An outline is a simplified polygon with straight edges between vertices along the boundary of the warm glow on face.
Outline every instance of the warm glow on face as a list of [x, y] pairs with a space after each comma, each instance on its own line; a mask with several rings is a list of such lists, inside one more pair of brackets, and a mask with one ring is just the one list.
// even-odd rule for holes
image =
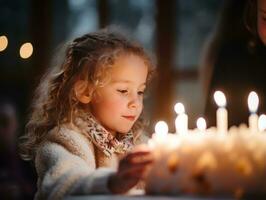
[[259, 103], [259, 99], [257, 94], [255, 94], [257, 93], [253, 91], [251, 92], [250, 93], [248, 97], [248, 107], [251, 113], [252, 111], [253, 113], [257, 111]]
[[206, 122], [204, 118], [200, 117], [199, 119], [198, 117], [197, 124], [197, 128], [201, 131], [207, 130], [206, 129]]
[[220, 91], [216, 91], [214, 94], [214, 99], [216, 103], [219, 107], [223, 107], [226, 106], [226, 99], [224, 93]]
[[32, 55], [33, 51], [33, 47], [31, 43], [25, 43], [21, 46], [20, 50], [20, 54], [21, 58], [26, 59], [30, 57]]
[[166, 122], [162, 121], [160, 121], [156, 123], [155, 128], [155, 134], [160, 137], [165, 137], [167, 135], [168, 131], [168, 124], [167, 126]]
[[185, 109], [183, 104], [181, 103], [177, 103], [176, 105], [175, 103], [174, 109], [177, 114], [180, 114], [185, 112]]
[[6, 49], [8, 45], [8, 41], [7, 37], [3, 35], [4, 36], [0, 36], [0, 52], [5, 50]]
[[264, 114], [260, 115], [260, 116], [258, 120], [258, 127], [259, 131], [263, 131], [266, 130], [266, 115]]
[[[108, 76], [110, 76], [109, 82], [108, 82], [101, 87], [97, 87], [97, 95], [92, 95], [92, 99], [90, 103], [90, 110], [93, 115], [106, 130], [113, 133], [128, 133], [138, 119], [143, 109], [143, 93], [145, 89], [145, 85], [147, 77], [148, 71], [148, 67], [142, 57], [132, 54], [123, 54], [120, 56], [116, 57], [114, 63], [110, 68], [108, 72]], [[90, 93], [86, 93], [87, 96]]]

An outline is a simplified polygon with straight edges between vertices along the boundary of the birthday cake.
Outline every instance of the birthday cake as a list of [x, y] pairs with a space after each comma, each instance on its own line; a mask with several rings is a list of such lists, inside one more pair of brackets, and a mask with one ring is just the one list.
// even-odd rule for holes
[[203, 132], [196, 129], [190, 131], [186, 134], [168, 134], [164, 137], [156, 138], [155, 133], [149, 142], [149, 146], [153, 150], [155, 158], [154, 162], [148, 171], [146, 179], [146, 186], [145, 190], [147, 194], [156, 195], [178, 195], [182, 194], [216, 196], [229, 196], [240, 197], [248, 195], [266, 195], [266, 131], [249, 132], [251, 131], [245, 124], [238, 127], [231, 127], [226, 134], [219, 134], [214, 127], [208, 129]]
[[260, 118], [256, 113], [258, 108], [259, 100], [257, 95], [253, 90], [248, 97], [248, 105], [250, 112], [248, 128], [245, 124], [241, 124], [239, 127], [233, 126], [228, 131], [227, 122], [226, 98], [222, 91], [216, 91], [214, 94], [214, 99], [219, 107], [216, 113], [216, 119], [217, 127], [212, 127], [206, 130], [206, 122], [203, 118], [199, 118], [197, 122], [197, 128], [193, 130], [188, 130], [188, 118], [182, 103], [175, 104], [175, 110], [178, 115], [175, 121], [176, 133], [172, 134], [168, 134], [168, 125], [164, 122], [158, 122], [155, 127], [155, 133], [149, 141], [148, 145], [154, 154], [155, 160], [147, 171], [145, 192], [148, 194], [184, 195], [185, 194], [194, 195], [217, 196], [232, 196], [238, 198], [244, 197], [261, 198], [266, 199], [266, 115], [260, 115]]

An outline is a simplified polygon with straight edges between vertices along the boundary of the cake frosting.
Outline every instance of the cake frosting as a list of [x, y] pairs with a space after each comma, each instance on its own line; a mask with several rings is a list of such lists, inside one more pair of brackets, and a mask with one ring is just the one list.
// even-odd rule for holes
[[266, 194], [266, 132], [256, 132], [251, 133], [245, 125], [241, 125], [238, 127], [231, 127], [226, 134], [218, 134], [215, 127], [210, 128], [204, 131], [192, 130], [183, 135], [173, 134], [168, 134], [163, 138], [158, 138], [155, 134], [149, 142], [149, 146], [154, 151], [155, 160], [147, 173], [145, 190], [147, 194], [159, 194], [176, 195], [181, 194], [204, 195], [220, 195], [240, 197], [244, 195]]

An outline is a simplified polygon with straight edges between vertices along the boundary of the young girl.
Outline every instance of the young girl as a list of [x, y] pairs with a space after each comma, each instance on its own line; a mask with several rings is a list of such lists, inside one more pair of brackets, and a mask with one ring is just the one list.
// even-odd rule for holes
[[[119, 33], [108, 30], [101, 30], [75, 39], [66, 49], [64, 61], [46, 74], [37, 89], [31, 117], [27, 125], [27, 133], [22, 144], [22, 154], [26, 160], [34, 160], [38, 176], [38, 189], [35, 199], [60, 199], [67, 195], [101, 193], [124, 193], [137, 184], [144, 174], [146, 166], [152, 162], [152, 154], [146, 149], [141, 149], [137, 151], [129, 152], [133, 145], [141, 143], [141, 137], [142, 124], [140, 118], [143, 106], [143, 95], [147, 82], [150, 78], [153, 70], [153, 64], [143, 49], [139, 45], [129, 41]], [[119, 157], [121, 159], [117, 167]]]

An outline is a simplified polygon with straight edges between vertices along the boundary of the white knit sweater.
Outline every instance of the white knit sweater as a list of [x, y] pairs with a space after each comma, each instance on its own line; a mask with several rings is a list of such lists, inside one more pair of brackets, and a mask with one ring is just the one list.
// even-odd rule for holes
[[38, 176], [38, 189], [34, 199], [61, 199], [68, 195], [75, 195], [105, 193], [110, 193], [110, 192], [107, 186], [107, 180], [111, 174], [115, 173], [118, 162], [118, 154], [113, 153], [111, 157], [107, 157], [104, 153], [97, 149], [93, 143], [78, 130], [69, 125], [64, 125], [59, 130], [55, 128], [56, 129], [51, 130], [47, 136], [47, 140], [37, 149], [35, 160], [35, 165]]

